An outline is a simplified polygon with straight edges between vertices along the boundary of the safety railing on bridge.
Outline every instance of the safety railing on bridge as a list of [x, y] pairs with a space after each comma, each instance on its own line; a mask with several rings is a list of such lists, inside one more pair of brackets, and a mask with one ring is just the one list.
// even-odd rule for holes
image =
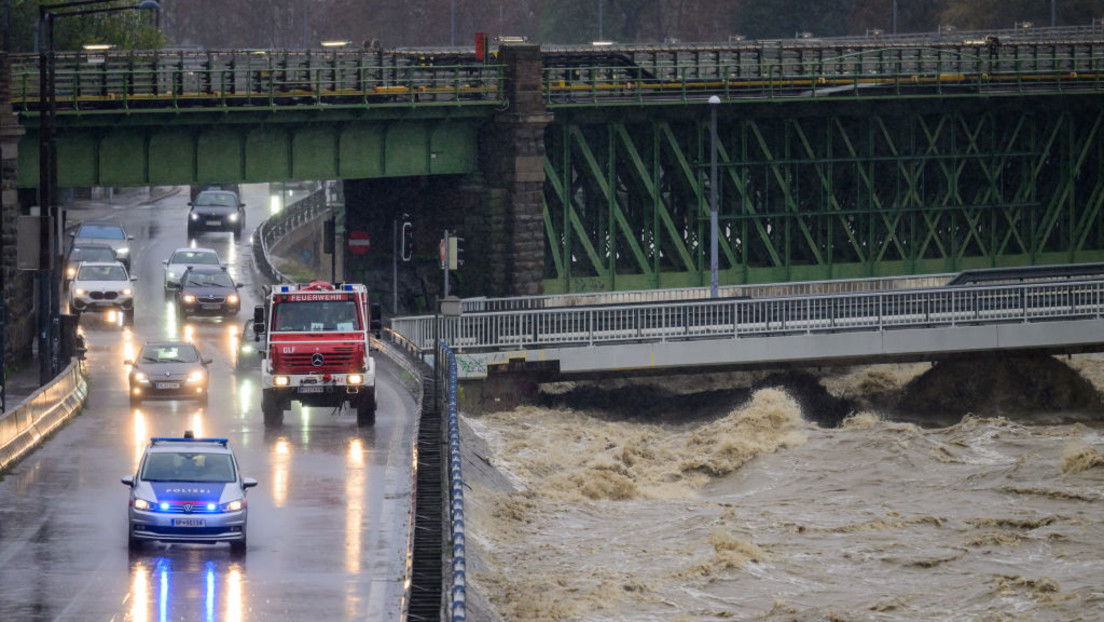
[[716, 61], [644, 65], [626, 64], [583, 67], [545, 67], [542, 85], [547, 106], [554, 107], [703, 101], [716, 94], [724, 101], [755, 99], [812, 99], [830, 97], [907, 97], [1104, 91], [1104, 42], [1022, 42], [1007, 45], [995, 42], [941, 46], [899, 46], [876, 48], [820, 47], [753, 47], [731, 50]]
[[494, 312], [461, 313], [458, 317], [421, 316], [392, 319], [391, 329], [424, 350], [431, 349], [437, 337], [456, 350], [504, 350], [547, 347], [589, 346], [676, 340], [757, 337], [849, 331], [877, 331], [945, 326], [1100, 318], [1104, 309], [1104, 279], [964, 288], [951, 287], [913, 290], [757, 299], [721, 299], [681, 303], [624, 305]]
[[[68, 53], [56, 54], [55, 94], [58, 112], [107, 112], [140, 109], [254, 109], [258, 107], [311, 106], [340, 107], [475, 106], [501, 106], [503, 70], [501, 66], [476, 63], [457, 65], [379, 64], [376, 54], [251, 51], [144, 52]], [[11, 62], [13, 110], [23, 113], [39, 109], [39, 56], [13, 55]]]
[[[712, 292], [710, 287], [621, 291], [497, 298], [478, 297], [461, 300], [461, 309], [467, 312], [528, 310], [583, 306], [661, 303], [706, 300], [711, 298]], [[912, 289], [945, 286], [955, 277], [956, 273], [926, 275], [811, 281], [799, 281], [782, 283], [718, 286], [718, 299], [798, 296]]]

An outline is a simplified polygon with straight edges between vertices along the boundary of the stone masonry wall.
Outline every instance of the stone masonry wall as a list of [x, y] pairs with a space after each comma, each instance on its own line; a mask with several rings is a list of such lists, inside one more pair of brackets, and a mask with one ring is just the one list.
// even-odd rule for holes
[[10, 97], [10, 70], [7, 55], [0, 50], [0, 289], [6, 303], [5, 360], [8, 366], [25, 364], [30, 360], [32, 343], [34, 338], [33, 291], [32, 272], [22, 272], [17, 269], [16, 252], [16, 229], [18, 216], [21, 212], [17, 189], [17, 149], [23, 130], [12, 113]]

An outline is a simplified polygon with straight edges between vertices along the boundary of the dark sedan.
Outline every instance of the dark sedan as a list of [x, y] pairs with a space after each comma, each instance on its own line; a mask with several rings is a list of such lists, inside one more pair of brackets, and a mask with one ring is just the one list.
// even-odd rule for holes
[[178, 312], [182, 318], [191, 315], [236, 315], [240, 309], [240, 298], [236, 290], [242, 286], [236, 283], [224, 269], [192, 267], [186, 270], [181, 277], [180, 287], [175, 293]]
[[207, 404], [209, 379], [207, 367], [211, 360], [202, 358], [196, 346], [186, 341], [146, 341], [135, 361], [128, 360], [123, 363], [132, 367], [129, 376], [130, 401], [132, 408], [140, 405], [143, 400], [152, 398], [197, 399], [202, 406]]
[[229, 231], [233, 233], [235, 239], [240, 239], [245, 223], [245, 204], [240, 202], [238, 195], [233, 192], [218, 190], [207, 190], [199, 193], [193, 201], [188, 203], [191, 207], [188, 217], [187, 230], [188, 237], [192, 238], [201, 232], [212, 231]]
[[66, 259], [65, 276], [65, 283], [66, 288], [75, 277], [80, 263], [85, 261], [100, 262], [112, 262], [117, 260], [114, 249], [110, 245], [102, 244], [82, 244], [71, 248]]

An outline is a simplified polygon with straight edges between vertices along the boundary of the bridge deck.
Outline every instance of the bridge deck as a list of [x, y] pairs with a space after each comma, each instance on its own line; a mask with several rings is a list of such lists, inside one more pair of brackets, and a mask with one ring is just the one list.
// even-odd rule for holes
[[430, 348], [435, 333], [456, 351], [465, 378], [485, 377], [488, 367], [515, 359], [556, 364], [562, 374], [591, 374], [713, 366], [727, 367], [841, 363], [929, 359], [948, 353], [1031, 349], [1052, 352], [1104, 350], [1104, 278], [1047, 283], [969, 287], [952, 287], [756, 299], [724, 299], [677, 303], [652, 303], [513, 311], [464, 313], [457, 317], [422, 317], [393, 319], [392, 331], [425, 351]]

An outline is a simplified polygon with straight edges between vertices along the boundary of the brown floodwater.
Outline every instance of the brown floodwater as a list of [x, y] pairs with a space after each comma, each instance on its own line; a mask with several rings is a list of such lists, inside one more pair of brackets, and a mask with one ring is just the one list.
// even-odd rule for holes
[[[1030, 361], [979, 360], [966, 364], [876, 366], [785, 377], [776, 382], [763, 375], [737, 374], [546, 386], [541, 404], [501, 413], [463, 417], [470, 619], [522, 621], [875, 620], [1102, 620], [1104, 616], [1104, 427], [1097, 392], [1104, 384], [1104, 355]], [[844, 408], [846, 417], [824, 417]]]

